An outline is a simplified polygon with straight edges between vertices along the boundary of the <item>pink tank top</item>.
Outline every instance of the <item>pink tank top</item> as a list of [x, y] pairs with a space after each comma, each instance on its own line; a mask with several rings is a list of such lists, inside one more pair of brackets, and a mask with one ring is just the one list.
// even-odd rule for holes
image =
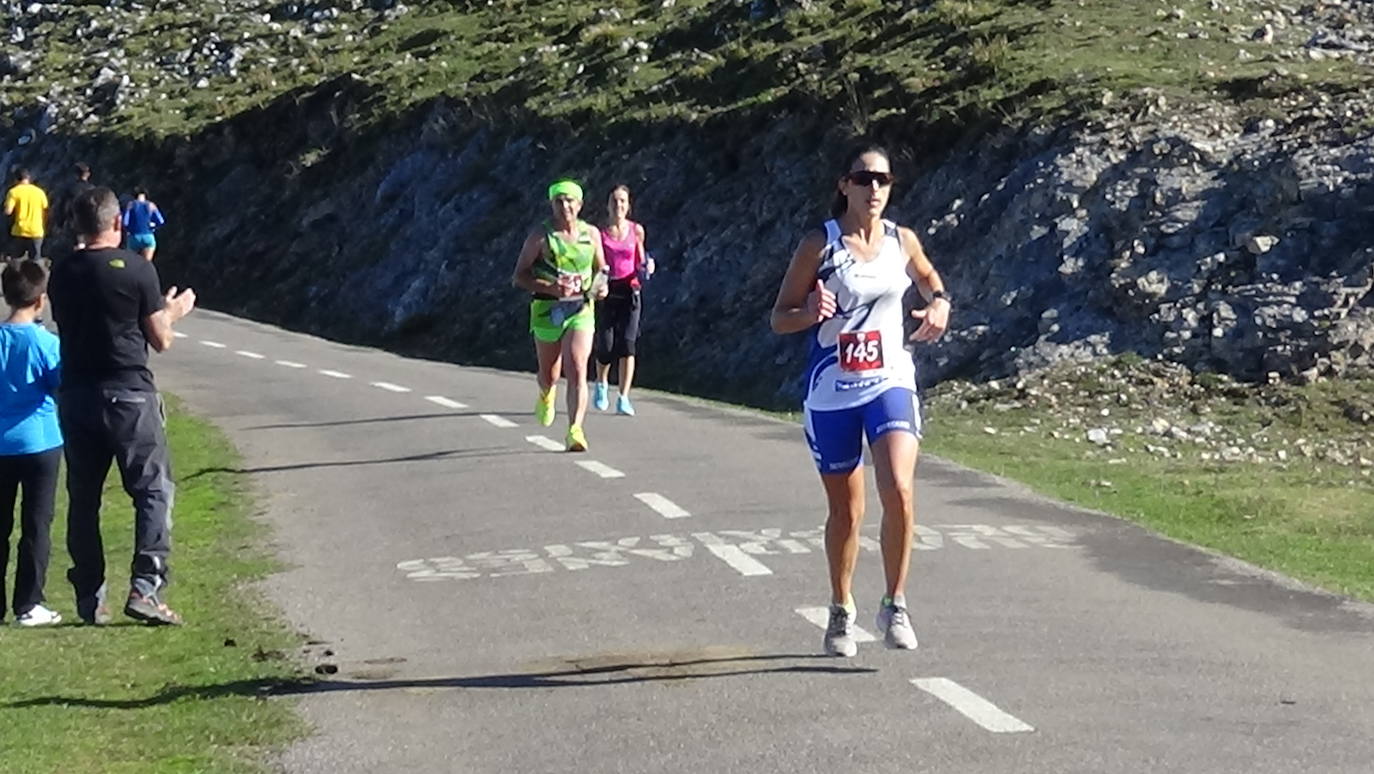
[[623, 239], [617, 240], [612, 237], [608, 228], [601, 229], [604, 253], [608, 266], [610, 279], [615, 280], [624, 279], [635, 275], [637, 270], [638, 244], [638, 225], [631, 221], [627, 221], [627, 233]]

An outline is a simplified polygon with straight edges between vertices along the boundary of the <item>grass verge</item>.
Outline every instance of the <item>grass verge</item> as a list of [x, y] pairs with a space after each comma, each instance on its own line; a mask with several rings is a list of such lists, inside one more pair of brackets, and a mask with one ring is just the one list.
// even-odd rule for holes
[[[287, 702], [265, 700], [271, 687], [299, 679], [296, 665], [285, 655], [300, 643], [246, 586], [273, 570], [250, 514], [245, 488], [224, 472], [178, 482], [171, 603], [190, 623], [182, 628], [150, 628], [119, 618], [113, 626], [94, 628], [65, 624], [53, 628], [26, 630], [4, 627], [0, 640], [0, 770], [28, 774], [84, 772], [202, 772], [231, 773], [264, 771], [264, 754], [303, 733], [304, 726]], [[232, 468], [236, 452], [217, 430], [170, 404], [168, 434], [177, 471]], [[132, 538], [130, 502], [113, 479], [106, 493], [104, 526], [112, 610], [122, 607]], [[65, 580], [65, 500], [62, 496], [53, 535], [55, 547], [47, 590], [50, 604], [70, 622], [77, 618]]]
[[[934, 398], [926, 450], [962, 464], [1022, 482], [1041, 494], [1130, 519], [1176, 539], [1203, 546], [1345, 595], [1374, 602], [1374, 433], [1369, 400], [1374, 380], [1356, 379], [1307, 385], [1240, 386], [1206, 373], [1195, 377], [1175, 372], [1165, 379], [1147, 372], [1156, 364], [1120, 368], [1100, 363], [1009, 385], [950, 391]], [[1048, 408], [1045, 398], [1052, 395], [1057, 406]]]

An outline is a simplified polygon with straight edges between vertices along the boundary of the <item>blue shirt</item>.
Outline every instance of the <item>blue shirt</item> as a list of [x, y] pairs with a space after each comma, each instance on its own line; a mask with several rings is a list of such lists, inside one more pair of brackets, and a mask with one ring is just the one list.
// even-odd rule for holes
[[150, 201], [143, 201], [135, 200], [130, 202], [125, 210], [123, 218], [123, 227], [129, 233], [135, 235], [152, 234], [156, 228], [165, 224], [165, 220], [159, 208]]
[[0, 323], [0, 456], [33, 454], [59, 447], [64, 443], [59, 426], [54, 397], [60, 383], [59, 338], [39, 325]]

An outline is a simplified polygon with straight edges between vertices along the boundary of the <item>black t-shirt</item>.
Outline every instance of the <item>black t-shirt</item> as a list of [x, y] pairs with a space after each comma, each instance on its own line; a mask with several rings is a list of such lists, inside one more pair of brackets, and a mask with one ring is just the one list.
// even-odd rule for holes
[[148, 346], [142, 325], [145, 318], [162, 309], [165, 303], [157, 273], [152, 263], [131, 252], [116, 248], [103, 248], [77, 251], [67, 258], [56, 262], [49, 282], [49, 294], [60, 335], [62, 363], [62, 388], [118, 388], [155, 391], [154, 379], [147, 366]]
[[94, 184], [84, 180], [77, 180], [69, 186], [63, 198], [59, 212], [60, 225], [64, 228], [74, 228], [74, 206], [76, 198], [81, 194], [94, 188]]

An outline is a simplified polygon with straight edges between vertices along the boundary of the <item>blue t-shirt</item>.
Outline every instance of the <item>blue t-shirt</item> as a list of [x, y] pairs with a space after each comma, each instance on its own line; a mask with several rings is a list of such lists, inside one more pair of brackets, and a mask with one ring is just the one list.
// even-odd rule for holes
[[159, 208], [150, 201], [133, 200], [126, 207], [123, 218], [123, 227], [129, 234], [136, 235], [152, 234], [159, 227], [165, 224], [165, 220]]
[[0, 456], [32, 454], [47, 451], [63, 444], [54, 398], [60, 383], [59, 338], [37, 324], [0, 323]]

